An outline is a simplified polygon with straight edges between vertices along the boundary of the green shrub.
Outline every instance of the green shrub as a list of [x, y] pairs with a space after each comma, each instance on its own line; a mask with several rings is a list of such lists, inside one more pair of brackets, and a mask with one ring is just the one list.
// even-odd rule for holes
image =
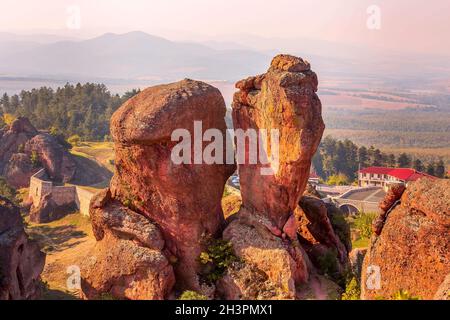
[[221, 278], [229, 266], [234, 262], [238, 261], [238, 259], [233, 252], [232, 243], [221, 239], [215, 239], [207, 241], [207, 251], [201, 253], [199, 257], [200, 263], [204, 266], [204, 270], [203, 274], [208, 282], [214, 282]]
[[355, 227], [360, 231], [360, 234], [361, 238], [370, 238], [372, 234], [372, 225], [373, 221], [377, 218], [377, 214], [375, 213], [362, 213], [355, 219], [354, 223]]
[[80, 136], [76, 134], [77, 135], [71, 135], [73, 136], [69, 137], [67, 141], [73, 146], [76, 147], [74, 146], [79, 146], [81, 141], [81, 140]]
[[392, 300], [420, 300], [420, 297], [414, 296], [410, 294], [407, 290], [401, 290], [403, 289], [400, 290], [391, 296]]
[[320, 269], [323, 274], [334, 278], [338, 270], [337, 261], [337, 252], [334, 250], [327, 250], [325, 254], [318, 257], [318, 261], [319, 267]]
[[341, 173], [338, 173], [340, 174], [330, 176], [327, 181], [327, 184], [330, 185], [335, 185], [339, 186], [352, 184], [349, 178], [345, 175]]
[[31, 156], [30, 154], [30, 159], [32, 164], [35, 168], [40, 166], [41, 165], [40, 162], [39, 156], [37, 152], [36, 151], [32, 151]]
[[360, 300], [361, 291], [360, 289], [360, 285], [356, 278], [353, 276], [350, 281], [347, 281], [346, 287], [344, 292], [341, 297], [341, 300]]
[[205, 296], [194, 291], [191, 291], [187, 290], [189, 291], [184, 291], [181, 295], [178, 300], [207, 300], [209, 299]]
[[17, 190], [12, 187], [8, 184], [5, 178], [0, 176], [0, 195], [6, 198], [12, 202], [17, 205], [18, 203]]
[[327, 207], [329, 214], [330, 221], [336, 234], [341, 241], [346, 247], [347, 249], [351, 249], [351, 231], [350, 226], [340, 209], [333, 205], [327, 205]]
[[100, 294], [99, 298], [97, 299], [102, 300], [116, 300], [116, 298], [109, 292], [104, 293]]

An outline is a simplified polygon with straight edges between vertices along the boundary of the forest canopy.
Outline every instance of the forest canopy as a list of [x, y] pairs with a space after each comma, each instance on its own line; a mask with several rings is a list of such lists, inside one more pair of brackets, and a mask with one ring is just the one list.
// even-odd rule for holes
[[139, 90], [133, 90], [126, 93], [122, 96], [110, 93], [104, 84], [95, 84], [91, 83], [81, 84], [79, 83], [75, 85], [68, 84], [55, 90], [48, 87], [42, 87], [38, 89], [33, 89], [29, 91], [23, 90], [17, 95], [8, 96], [6, 93], [0, 98], [0, 114], [4, 120], [11, 116], [15, 117], [22, 116], [29, 118], [31, 122], [38, 129], [51, 131], [60, 133], [66, 138], [77, 135], [83, 140], [88, 141], [100, 141], [109, 139], [109, 122], [112, 115], [117, 108], [125, 101], [139, 92]]
[[358, 146], [348, 139], [344, 140], [337, 140], [327, 135], [322, 141], [316, 154], [313, 159], [313, 165], [318, 175], [324, 180], [329, 180], [331, 184], [346, 184], [354, 181], [357, 177], [357, 173], [358, 169], [373, 166], [400, 168], [412, 168], [418, 171], [442, 178], [445, 176], [445, 165], [442, 160], [425, 163], [425, 162], [406, 153], [402, 153], [397, 156], [389, 153], [385, 153], [374, 147]]

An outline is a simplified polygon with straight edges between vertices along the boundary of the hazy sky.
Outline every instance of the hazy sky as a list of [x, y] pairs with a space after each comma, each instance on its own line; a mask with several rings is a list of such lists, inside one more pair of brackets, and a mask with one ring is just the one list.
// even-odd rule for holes
[[[95, 36], [105, 32], [125, 32], [139, 30], [173, 39], [196, 40], [214, 39], [220, 40], [226, 36], [250, 34], [271, 37], [304, 37], [348, 43], [366, 44], [398, 50], [450, 55], [450, 0], [276, 0], [91, 0], [1, 0], [0, 31], [28, 33], [35, 32], [47, 32], [85, 37]], [[370, 5], [377, 5], [381, 11], [381, 30], [370, 30], [366, 23], [369, 16], [366, 11]], [[80, 8], [81, 26], [79, 30], [69, 30], [66, 26], [69, 16], [66, 9], [73, 4]]]

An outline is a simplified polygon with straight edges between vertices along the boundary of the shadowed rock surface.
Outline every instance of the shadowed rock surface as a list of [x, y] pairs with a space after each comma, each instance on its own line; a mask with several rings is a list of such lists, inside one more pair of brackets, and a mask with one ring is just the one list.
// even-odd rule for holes
[[[407, 290], [410, 294], [425, 299], [432, 299], [440, 291], [446, 291], [440, 287], [445, 287], [444, 280], [450, 272], [450, 180], [435, 180], [423, 178], [415, 182], [410, 183], [401, 196], [400, 202], [389, 211], [387, 215], [383, 211], [384, 219], [384, 224], [376, 230], [379, 235], [375, 233], [368, 251], [365, 256], [362, 275], [362, 299], [374, 299], [378, 297], [390, 298], [393, 294], [401, 290]], [[370, 265], [380, 267], [381, 285], [379, 289], [369, 289], [365, 284], [370, 278], [366, 271]], [[386, 199], [385, 203], [392, 203], [392, 200]], [[387, 197], [393, 198], [388, 193]]]
[[[343, 274], [349, 265], [348, 252], [350, 248], [346, 247], [345, 242], [341, 240], [331, 222], [332, 217], [329, 213], [333, 214], [331, 206], [326, 204], [321, 200], [313, 197], [303, 196], [295, 212], [296, 218], [298, 221], [298, 230], [300, 242], [305, 249], [311, 259], [316, 266], [320, 266], [320, 259], [327, 255], [335, 261], [336, 273]], [[350, 232], [348, 229], [348, 242], [350, 242]], [[334, 214], [342, 215], [342, 212], [335, 212]]]
[[[76, 169], [76, 165], [70, 153], [60, 144], [56, 138], [47, 133], [39, 133], [33, 126], [27, 118], [19, 117], [11, 123], [11, 125], [0, 131], [0, 175], [5, 176], [9, 184], [17, 188], [27, 187], [31, 176], [39, 170], [39, 168], [44, 167], [47, 173], [52, 180], [59, 182], [68, 182], [74, 177]], [[32, 164], [31, 157], [34, 152], [38, 156]]]
[[77, 207], [74, 201], [72, 204], [58, 205], [53, 199], [51, 194], [46, 194], [41, 198], [38, 206], [36, 208], [33, 204], [30, 209], [30, 221], [36, 223], [47, 223], [52, 221], [57, 220], [65, 216], [70, 213], [77, 211]]
[[[23, 156], [25, 144], [38, 133], [27, 118], [19, 117], [8, 126], [0, 130], [0, 175], [6, 176], [8, 183], [15, 187], [23, 187], [28, 185], [30, 176], [36, 171], [30, 164], [29, 155]], [[17, 156], [14, 154], [22, 154]]]
[[26, 154], [31, 154], [34, 152], [38, 155], [40, 163], [46, 170], [46, 172], [52, 181], [61, 182], [69, 182], [74, 177], [76, 170], [76, 165], [71, 155], [63, 146], [59, 144], [56, 138], [49, 134], [38, 134], [26, 143], [25, 150]]
[[28, 186], [30, 181], [31, 176], [35, 174], [40, 169], [33, 165], [28, 154], [22, 153], [16, 153], [11, 156], [9, 161], [6, 165], [4, 171], [5, 177], [10, 185], [17, 187], [21, 187]]
[[37, 242], [30, 240], [25, 232], [19, 209], [8, 200], [0, 196], [0, 300], [39, 299], [41, 292], [40, 275], [44, 267], [45, 259], [45, 255], [39, 248]]

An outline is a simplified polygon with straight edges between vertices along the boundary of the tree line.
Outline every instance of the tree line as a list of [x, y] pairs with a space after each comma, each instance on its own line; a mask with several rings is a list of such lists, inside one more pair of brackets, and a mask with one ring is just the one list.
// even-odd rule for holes
[[[128, 99], [138, 93], [140, 90], [134, 90], [127, 92], [123, 95], [113, 94], [109, 92], [104, 84], [95, 84], [91, 83], [81, 84], [79, 83], [75, 85], [68, 84], [55, 90], [48, 87], [43, 87], [36, 89], [28, 90], [24, 90], [17, 94], [10, 96], [5, 93], [0, 99], [0, 112], [1, 118], [24, 116], [28, 118], [37, 129], [57, 132], [67, 138], [76, 135], [86, 141], [101, 141], [109, 139], [109, 122], [114, 111]], [[5, 125], [4, 121], [1, 125]]]
[[358, 146], [348, 139], [344, 140], [337, 140], [328, 135], [322, 141], [313, 159], [313, 164], [317, 173], [323, 180], [330, 181], [331, 184], [345, 184], [353, 182], [357, 177], [357, 170], [373, 166], [399, 168], [411, 168], [440, 178], [444, 178], [446, 174], [445, 165], [443, 160], [433, 161], [427, 163], [406, 153], [402, 153], [397, 156], [391, 153], [385, 153], [373, 146], [368, 147], [362, 146]]

